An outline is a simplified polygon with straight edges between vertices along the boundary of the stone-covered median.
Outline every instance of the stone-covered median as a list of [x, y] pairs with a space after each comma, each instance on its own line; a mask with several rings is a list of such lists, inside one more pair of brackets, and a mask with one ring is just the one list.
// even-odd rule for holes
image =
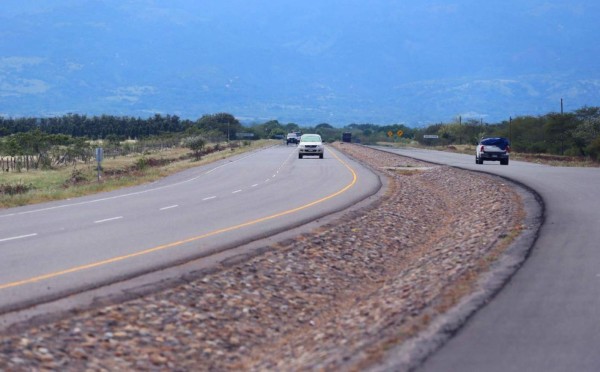
[[425, 163], [356, 145], [336, 144], [337, 148], [387, 177], [386, 194], [372, 205], [347, 214], [340, 220], [280, 245], [262, 255], [175, 287], [123, 303], [87, 311], [59, 321], [0, 335], [0, 371], [49, 369], [65, 371], [102, 370], [315, 370], [359, 370], [377, 364], [386, 351], [415, 335], [472, 289], [476, 280], [502, 252], [523, 227], [524, 213], [519, 194], [498, 178]]

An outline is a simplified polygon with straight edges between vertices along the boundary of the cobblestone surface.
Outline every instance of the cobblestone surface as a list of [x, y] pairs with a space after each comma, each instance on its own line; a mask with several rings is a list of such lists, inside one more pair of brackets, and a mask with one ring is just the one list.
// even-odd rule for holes
[[365, 209], [349, 213], [338, 223], [322, 227], [312, 234], [303, 235], [265, 254], [194, 281], [128, 302], [87, 311], [65, 319], [29, 329], [17, 334], [0, 335], [0, 371], [43, 370], [80, 371], [171, 370], [175, 371], [206, 370], [358, 370], [375, 363], [386, 349], [412, 336], [428, 324], [430, 320], [456, 302], [486, 267], [494, 252], [519, 230], [523, 214], [519, 196], [511, 187], [492, 177], [425, 163], [349, 144], [337, 144], [343, 151], [388, 177], [388, 190], [384, 197]]

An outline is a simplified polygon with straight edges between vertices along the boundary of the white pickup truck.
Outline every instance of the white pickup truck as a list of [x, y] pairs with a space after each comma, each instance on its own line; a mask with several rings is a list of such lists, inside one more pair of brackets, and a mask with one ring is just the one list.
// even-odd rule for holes
[[508, 165], [509, 163], [510, 144], [507, 138], [495, 137], [493, 138], [483, 138], [478, 144], [476, 148], [476, 156], [475, 158], [476, 164], [483, 164], [484, 161], [500, 161], [500, 165]]

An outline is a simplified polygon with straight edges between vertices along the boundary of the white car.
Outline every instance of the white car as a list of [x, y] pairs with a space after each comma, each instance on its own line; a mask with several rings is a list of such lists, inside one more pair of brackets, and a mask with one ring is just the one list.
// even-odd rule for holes
[[324, 156], [324, 146], [322, 142], [321, 136], [317, 134], [305, 134], [300, 137], [300, 141], [298, 147], [298, 156], [300, 160], [306, 155], [312, 155], [319, 156], [322, 160]]
[[501, 165], [509, 165], [510, 149], [510, 144], [507, 138], [497, 137], [494, 138], [485, 138], [480, 141], [476, 148], [476, 154], [475, 158], [476, 164], [483, 164], [484, 161], [500, 161]]

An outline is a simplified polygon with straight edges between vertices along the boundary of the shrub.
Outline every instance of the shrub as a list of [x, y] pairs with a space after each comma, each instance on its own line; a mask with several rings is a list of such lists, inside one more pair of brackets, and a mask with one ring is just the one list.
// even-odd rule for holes
[[191, 137], [187, 138], [183, 141], [184, 146], [188, 148], [193, 151], [194, 155], [194, 156], [198, 161], [201, 157], [202, 151], [206, 143], [206, 141], [203, 137], [199, 136], [194, 136], [196, 137]]
[[589, 144], [587, 148], [587, 151], [591, 158], [596, 161], [600, 161], [600, 138], [597, 138]]
[[67, 187], [71, 185], [74, 185], [86, 182], [88, 181], [87, 177], [85, 175], [80, 169], [74, 168], [71, 173], [70, 177], [64, 182], [64, 186]]
[[0, 194], [13, 196], [14, 195], [27, 193], [28, 192], [34, 188], [33, 184], [25, 184], [21, 182], [20, 182], [16, 184], [0, 184]]
[[149, 165], [148, 159], [146, 157], [142, 157], [136, 161], [135, 166], [136, 169], [141, 171], [147, 168]]

